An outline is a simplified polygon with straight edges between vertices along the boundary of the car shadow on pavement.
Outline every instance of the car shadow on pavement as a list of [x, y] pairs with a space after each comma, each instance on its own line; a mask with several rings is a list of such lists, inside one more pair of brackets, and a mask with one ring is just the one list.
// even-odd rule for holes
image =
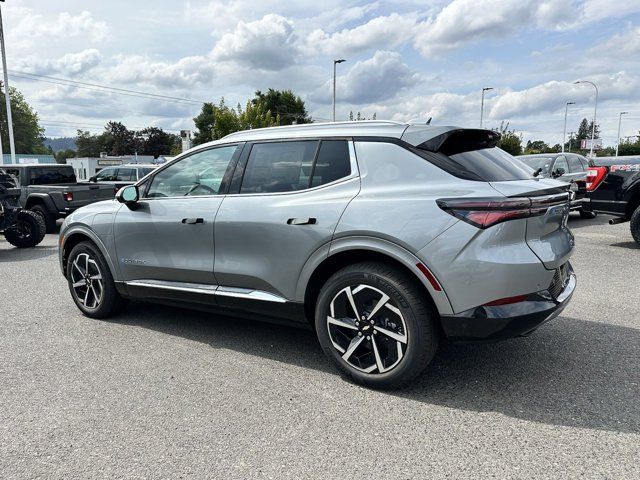
[[602, 214], [600, 214], [594, 218], [590, 219], [585, 219], [581, 218], [578, 214], [571, 212], [568, 222], [568, 226], [571, 230], [576, 229], [598, 225], [606, 225], [610, 219], [615, 217]]
[[[637, 408], [640, 395], [640, 329], [564, 317], [559, 317], [530, 336], [499, 343], [467, 345], [444, 344], [425, 373], [404, 389], [380, 394], [401, 397], [424, 403], [477, 412], [495, 412], [515, 418], [552, 425], [586, 428], [640, 434], [640, 415]], [[325, 358], [312, 331], [153, 305], [133, 304], [117, 321], [209, 344], [212, 348], [232, 350], [277, 361], [326, 372], [334, 371]]]
[[628, 241], [626, 242], [620, 242], [611, 244], [612, 247], [616, 247], [632, 249], [640, 249], [640, 245], [634, 241]]
[[34, 260], [50, 256], [51, 255], [56, 255], [58, 251], [57, 245], [53, 246], [38, 246], [31, 248], [17, 248], [9, 245], [9, 248], [0, 248], [0, 263], [7, 262], [16, 262]]

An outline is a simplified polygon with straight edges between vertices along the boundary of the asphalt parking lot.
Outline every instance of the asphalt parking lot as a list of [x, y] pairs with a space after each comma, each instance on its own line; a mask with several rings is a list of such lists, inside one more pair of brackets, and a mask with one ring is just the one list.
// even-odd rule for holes
[[342, 380], [327, 363], [312, 332], [144, 304], [134, 304], [119, 318], [102, 322], [83, 317], [72, 302], [57, 263], [57, 235], [48, 235], [38, 248], [19, 251], [0, 239], [0, 477], [5, 478], [379, 478], [487, 477], [640, 478], [640, 250], [630, 236], [628, 224], [608, 226], [604, 216], [590, 221], [572, 217], [569, 224], [576, 236], [577, 248], [572, 261], [580, 283], [571, 303], [561, 316], [530, 337], [489, 345], [444, 345], [427, 372], [408, 389], [390, 393], [364, 389]]

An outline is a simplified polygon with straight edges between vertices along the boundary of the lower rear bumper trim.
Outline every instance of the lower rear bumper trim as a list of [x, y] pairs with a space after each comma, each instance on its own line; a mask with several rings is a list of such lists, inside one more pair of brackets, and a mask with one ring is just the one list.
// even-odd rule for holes
[[569, 272], [567, 283], [556, 299], [546, 290], [528, 295], [526, 300], [513, 304], [497, 306], [481, 306], [453, 315], [441, 315], [441, 323], [445, 334], [450, 341], [457, 342], [471, 342], [496, 341], [530, 334], [544, 323], [558, 316], [570, 301], [577, 283], [575, 274], [568, 264]]

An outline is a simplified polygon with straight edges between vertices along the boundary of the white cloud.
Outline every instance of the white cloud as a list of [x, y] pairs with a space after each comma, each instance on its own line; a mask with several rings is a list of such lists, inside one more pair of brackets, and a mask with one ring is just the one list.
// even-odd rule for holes
[[[507, 90], [490, 102], [489, 117], [498, 120], [529, 116], [546, 112], [553, 112], [563, 108], [566, 101], [575, 101], [577, 105], [593, 101], [594, 89], [588, 85], [577, 84], [565, 81], [550, 81], [536, 86], [518, 91]], [[599, 86], [599, 101], [640, 99], [640, 78], [620, 72], [609, 76], [602, 75], [588, 78]]]
[[385, 16], [376, 17], [368, 22], [350, 29], [346, 29], [332, 34], [325, 33], [322, 29], [317, 29], [310, 33], [307, 40], [310, 50], [316, 50], [328, 55], [340, 55], [378, 48], [393, 48], [409, 40], [415, 33], [416, 22], [414, 14], [403, 16], [395, 13]]
[[17, 68], [30, 73], [41, 74], [56, 74], [61, 73], [67, 75], [75, 75], [83, 73], [99, 65], [102, 60], [102, 56], [97, 49], [87, 49], [76, 53], [68, 53], [57, 59], [45, 59], [38, 57], [32, 56], [21, 59], [17, 61]]
[[438, 13], [419, 25], [413, 45], [426, 57], [436, 57], [479, 40], [488, 39], [503, 38], [519, 31], [538, 28], [545, 30], [564, 30], [571, 29], [608, 18], [619, 17], [640, 11], [640, 1], [615, 2], [608, 0], [585, 0], [581, 1], [561, 0], [453, 0]]
[[116, 57], [117, 64], [107, 72], [107, 78], [115, 83], [122, 83], [149, 84], [168, 88], [175, 87], [192, 88], [200, 84], [209, 84], [215, 75], [215, 65], [211, 58], [204, 56], [192, 56], [184, 57], [174, 62], [153, 60], [143, 56], [134, 55]]
[[[354, 64], [347, 74], [337, 78], [337, 97], [339, 101], [360, 104], [393, 98], [409, 88], [414, 86], [419, 82], [421, 77], [404, 63], [400, 54], [396, 52], [382, 51], [377, 51], [372, 58]], [[331, 103], [331, 81], [328, 81], [317, 91], [312, 95], [312, 99], [320, 103]]]
[[84, 36], [93, 40], [101, 40], [106, 36], [108, 29], [106, 22], [95, 20], [90, 12], [84, 11], [76, 15], [67, 12], [63, 12], [54, 17], [34, 13], [33, 10], [28, 10], [14, 29], [22, 34], [21, 35], [33, 37], [61, 37], [59, 38]]
[[293, 22], [279, 15], [273, 14], [267, 14], [262, 19], [247, 23], [240, 21], [233, 32], [223, 35], [211, 52], [211, 56], [214, 60], [223, 61], [229, 61], [242, 65], [265, 70], [279, 70], [296, 62], [299, 51], [297, 39], [294, 33]]
[[620, 59], [625, 59], [636, 62], [640, 56], [640, 27], [633, 27], [623, 32], [617, 33], [601, 44], [590, 49], [590, 55], [609, 58], [614, 57]]

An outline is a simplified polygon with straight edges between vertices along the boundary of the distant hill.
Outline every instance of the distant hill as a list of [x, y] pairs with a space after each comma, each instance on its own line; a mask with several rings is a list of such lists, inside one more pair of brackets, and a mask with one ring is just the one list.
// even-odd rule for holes
[[56, 153], [60, 151], [69, 149], [76, 150], [75, 138], [71, 137], [67, 137], [51, 138], [46, 137], [44, 140], [44, 144], [46, 147], [50, 146]]

